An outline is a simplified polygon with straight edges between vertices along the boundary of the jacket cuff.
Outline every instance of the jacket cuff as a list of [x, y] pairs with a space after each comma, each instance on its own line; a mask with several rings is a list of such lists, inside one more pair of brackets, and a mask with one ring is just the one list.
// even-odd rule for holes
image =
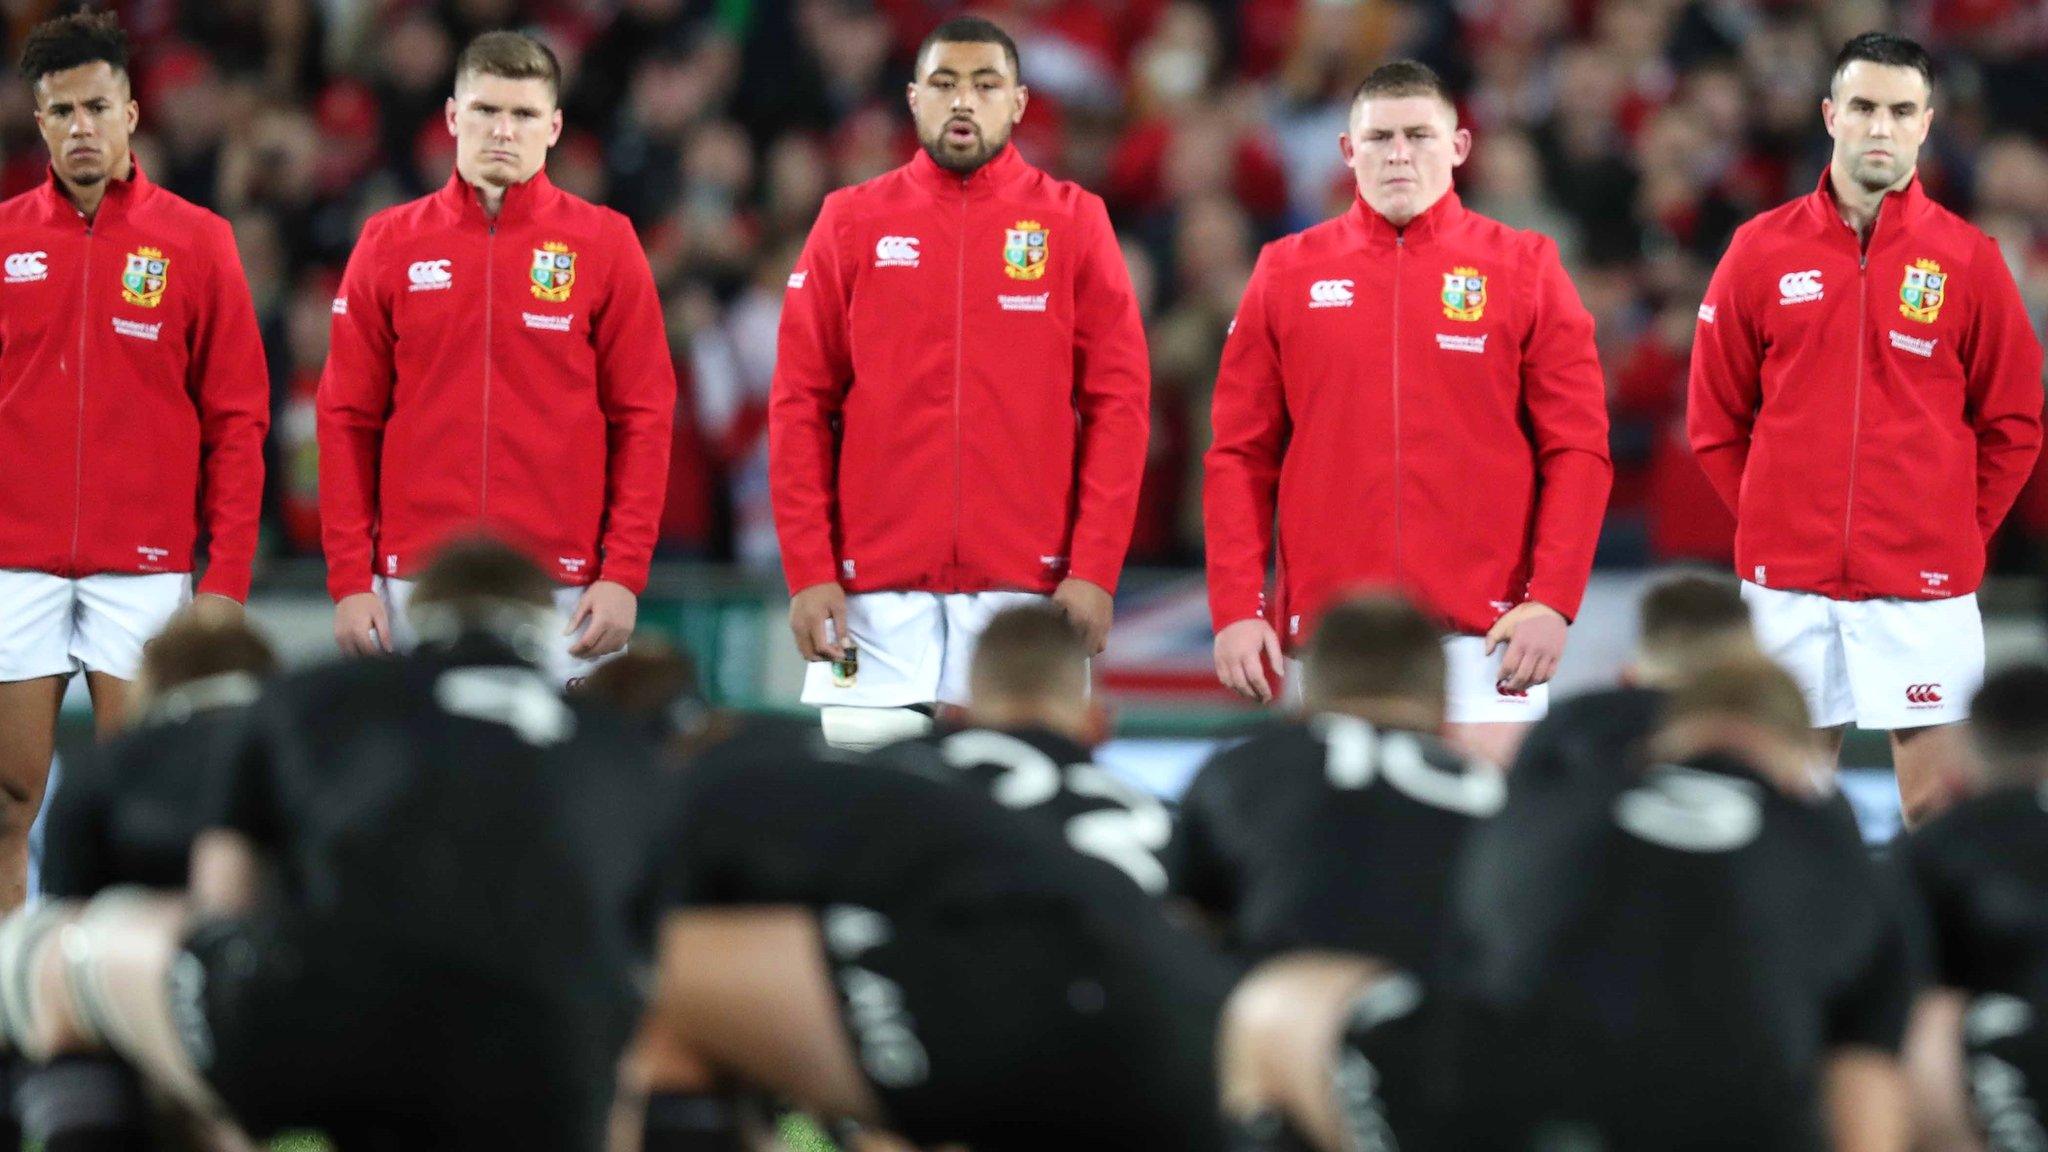
[[1536, 602], [1553, 609], [1565, 617], [1568, 624], [1574, 623], [1579, 612], [1584, 592], [1583, 584], [1574, 589], [1560, 585], [1544, 584], [1532, 581], [1525, 602]]
[[336, 604], [352, 595], [374, 592], [373, 577], [366, 570], [358, 574], [345, 574], [330, 568], [327, 584], [330, 597]]
[[608, 558], [594, 579], [621, 585], [638, 597], [642, 595], [648, 582], [651, 560], [641, 560], [636, 563]]
[[836, 564], [831, 556], [801, 556], [785, 552], [783, 559], [783, 570], [789, 593], [793, 595], [807, 588], [819, 585], [838, 582]]
[[252, 580], [251, 566], [247, 564], [210, 564], [197, 583], [194, 594], [218, 595], [240, 602], [246, 602]]
[[1117, 591], [1120, 578], [1120, 567], [1111, 565], [1101, 566], [1085, 563], [1071, 564], [1064, 578], [1079, 579], [1098, 586], [1113, 596]]

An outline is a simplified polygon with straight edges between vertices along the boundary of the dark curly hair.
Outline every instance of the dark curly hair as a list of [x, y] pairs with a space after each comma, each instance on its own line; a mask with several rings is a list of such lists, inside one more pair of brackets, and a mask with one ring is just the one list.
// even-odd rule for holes
[[105, 62], [118, 72], [127, 74], [129, 59], [129, 41], [114, 12], [81, 11], [50, 19], [35, 26], [26, 39], [19, 65], [22, 75], [32, 86], [47, 75], [96, 62]]

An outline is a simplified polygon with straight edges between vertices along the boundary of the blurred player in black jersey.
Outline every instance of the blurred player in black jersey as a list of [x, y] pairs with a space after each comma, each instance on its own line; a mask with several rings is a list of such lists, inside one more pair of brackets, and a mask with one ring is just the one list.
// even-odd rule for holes
[[1004, 610], [991, 619], [972, 658], [964, 726], [888, 747], [877, 755], [882, 761], [916, 769], [940, 765], [985, 791], [1003, 807], [1032, 813], [1058, 832], [1073, 849], [1112, 865], [1153, 896], [1164, 895], [1168, 879], [1160, 857], [1172, 833], [1172, 819], [1164, 803], [1093, 764], [1093, 749], [1109, 735], [1109, 712], [1091, 692], [1088, 644], [1080, 631], [1051, 604], [1030, 604]]
[[[1220, 1147], [1214, 1107], [1213, 1030], [1230, 974], [1208, 948], [1168, 923], [1160, 906], [1123, 876], [1071, 847], [1041, 814], [1001, 806], [946, 765], [912, 771], [798, 743], [772, 728], [752, 731], [709, 751], [684, 770], [669, 831], [656, 1013], [666, 1040], [702, 1072], [695, 1114], [719, 1118], [718, 1099], [736, 1091], [768, 1092], [823, 1116], [894, 1132], [921, 1146], [959, 1141], [978, 1152], [1150, 1148], [1211, 1152]], [[738, 1127], [727, 1117], [722, 1133], [700, 1128], [692, 1149], [739, 1149]]]
[[1445, 721], [1444, 656], [1438, 629], [1406, 599], [1377, 594], [1345, 602], [1325, 614], [1303, 657], [1306, 720], [1276, 724], [1215, 756], [1198, 774], [1185, 795], [1168, 859], [1173, 891], [1219, 928], [1230, 951], [1250, 961], [1296, 949], [1322, 949], [1377, 957], [1403, 967], [1422, 966], [1437, 944], [1452, 863], [1472, 823], [1496, 811], [1505, 795], [1499, 771], [1447, 748], [1436, 739]]
[[1438, 974], [1390, 972], [1363, 964], [1338, 972], [1327, 957], [1266, 967], [1234, 996], [1222, 1054], [1225, 1110], [1239, 1122], [1246, 1148], [1476, 1152], [1596, 1148], [1608, 1152], [1897, 1152], [1905, 1147], [1905, 1093], [1896, 1055], [1910, 993], [1901, 926], [1854, 834], [1820, 802], [1817, 767], [1823, 766], [1797, 686], [1776, 666], [1754, 661], [1709, 666], [1670, 693], [1649, 768], [1608, 782], [1513, 777], [1502, 814], [1475, 829], [1457, 880], [1453, 950]]
[[[206, 782], [242, 741], [246, 709], [277, 669], [270, 644], [242, 617], [195, 613], [188, 609], [173, 616], [161, 633], [143, 645], [132, 726], [108, 742], [68, 759], [46, 818], [38, 889], [45, 900], [85, 900], [117, 884], [176, 890], [187, 884], [193, 842], [206, 825]], [[25, 1133], [51, 1152], [80, 1147], [139, 1147], [146, 1137], [147, 1119], [132, 1072], [116, 1056], [80, 1053], [28, 1072], [14, 1093]]]
[[1980, 794], [1947, 811], [1904, 839], [1899, 853], [1925, 918], [1932, 988], [1917, 1005], [1909, 1049], [1921, 1148], [1936, 1152], [2023, 1152], [2048, 1148], [2041, 1110], [2048, 1098], [2048, 874], [2048, 665], [2029, 662], [1992, 675], [1972, 702], [1969, 731], [1981, 772]]
[[1586, 693], [1552, 705], [1550, 714], [1532, 729], [1514, 760], [1513, 771], [1518, 776], [1560, 773], [1603, 775], [1625, 765], [1639, 765], [1668, 689], [1701, 667], [1717, 661], [1758, 652], [1749, 612], [1736, 580], [1718, 575], [1687, 572], [1657, 578], [1646, 588], [1639, 605], [1637, 644], [1617, 687]]
[[424, 643], [405, 658], [348, 661], [279, 679], [251, 709], [248, 739], [210, 787], [211, 819], [193, 851], [191, 904], [116, 888], [81, 907], [60, 902], [14, 918], [0, 934], [0, 1004], [9, 1036], [30, 1056], [111, 1048], [188, 1107], [230, 1116], [258, 1134], [286, 1125], [326, 1128], [341, 1147], [600, 1149], [617, 1059], [640, 1003], [632, 976], [645, 957], [648, 883], [659, 783], [645, 745], [581, 705], [563, 702], [534, 665], [554, 624], [551, 585], [530, 562], [496, 543], [451, 546], [423, 574], [412, 609]]

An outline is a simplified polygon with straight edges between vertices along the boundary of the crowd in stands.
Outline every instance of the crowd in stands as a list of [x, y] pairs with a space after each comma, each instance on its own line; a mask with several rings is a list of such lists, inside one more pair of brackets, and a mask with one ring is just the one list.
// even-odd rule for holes
[[[1732, 521], [1692, 461], [1682, 430], [1693, 317], [1709, 273], [1737, 224], [1814, 186], [1829, 154], [1818, 111], [1831, 47], [1864, 28], [1891, 27], [1922, 39], [1941, 62], [1934, 129], [1920, 171], [1930, 191], [2000, 240], [2038, 327], [2048, 330], [2048, 5], [2022, 0], [1326, 0], [995, 0], [977, 7], [1016, 34], [1032, 101], [1015, 140], [1028, 160], [1103, 194], [1121, 234], [1151, 334], [1154, 431], [1132, 562], [1187, 565], [1200, 559], [1200, 469], [1220, 343], [1260, 244], [1339, 212], [1353, 196], [1337, 147], [1348, 91], [1378, 61], [1414, 55], [1450, 77], [1477, 144], [1458, 189], [1481, 212], [1555, 237], [1598, 326], [1611, 404], [1616, 481], [1600, 560], [1611, 565], [1729, 557]], [[662, 553], [734, 561], [772, 574], [776, 547], [766, 481], [766, 408], [783, 283], [825, 193], [900, 165], [915, 149], [903, 96], [915, 44], [957, 6], [942, 0], [117, 0], [136, 46], [137, 155], [151, 178], [231, 219], [265, 330], [275, 390], [266, 553], [318, 553], [314, 400], [338, 275], [367, 214], [441, 185], [454, 155], [441, 115], [457, 48], [478, 31], [511, 26], [539, 33], [563, 57], [568, 123], [548, 169], [557, 184], [625, 211], [639, 230], [664, 295], [669, 336], [682, 384]], [[0, 84], [0, 191], [14, 195], [45, 178], [26, 85]], [[2037, 571], [2048, 565], [2048, 466], [2043, 466], [1997, 548], [2001, 569]], [[0, 6], [11, 61], [27, 28], [60, 5], [32, 0]]]

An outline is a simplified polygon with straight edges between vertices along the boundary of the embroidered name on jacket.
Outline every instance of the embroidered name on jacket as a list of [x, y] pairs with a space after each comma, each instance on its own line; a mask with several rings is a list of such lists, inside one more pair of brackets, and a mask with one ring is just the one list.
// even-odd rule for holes
[[1889, 342], [1892, 347], [1924, 358], [1931, 358], [1934, 354], [1938, 339], [1932, 338], [1925, 339], [1912, 337], [1894, 330], [1889, 332]]
[[539, 314], [522, 311], [521, 315], [525, 327], [537, 330], [557, 332], [570, 332], [572, 327], [573, 314], [562, 315]]
[[1484, 334], [1473, 336], [1466, 336], [1437, 333], [1435, 339], [1440, 350], [1479, 354], [1483, 354], [1488, 336]]

